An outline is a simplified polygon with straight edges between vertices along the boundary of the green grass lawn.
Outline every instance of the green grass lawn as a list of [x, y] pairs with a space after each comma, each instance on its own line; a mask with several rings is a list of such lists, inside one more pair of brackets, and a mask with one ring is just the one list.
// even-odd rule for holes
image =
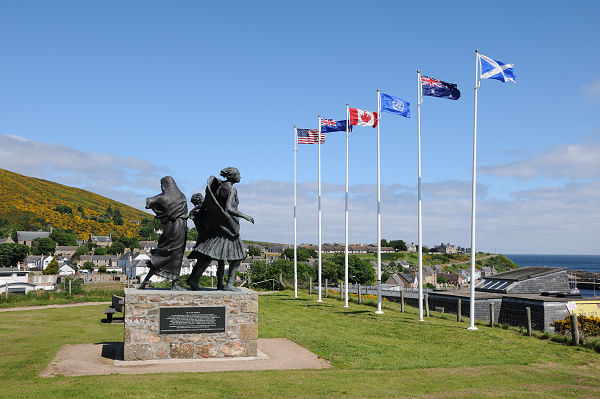
[[0, 313], [0, 376], [4, 383], [0, 392], [1, 398], [309, 398], [350, 397], [360, 398], [425, 397], [447, 398], [464, 397], [592, 398], [600, 396], [600, 355], [588, 349], [572, 347], [519, 334], [515, 331], [479, 326], [479, 331], [467, 331], [468, 321], [457, 323], [454, 317], [440, 314], [418, 323], [415, 309], [408, 307], [406, 313], [401, 313], [397, 304], [386, 303], [384, 315], [375, 315], [372, 307], [353, 304], [346, 310], [338, 300], [325, 298], [322, 304], [316, 303], [316, 296], [303, 295], [297, 300], [288, 292], [259, 297], [259, 334], [260, 338], [285, 337], [309, 349], [332, 363], [332, 369], [314, 370], [261, 371], [206, 373], [188, 373], [41, 378], [37, 377], [64, 344], [122, 341], [123, 326], [101, 324], [104, 306], [95, 306]]

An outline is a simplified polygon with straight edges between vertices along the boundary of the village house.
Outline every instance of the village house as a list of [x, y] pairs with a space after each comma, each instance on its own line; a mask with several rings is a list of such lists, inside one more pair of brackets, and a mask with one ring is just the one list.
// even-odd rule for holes
[[14, 268], [0, 268], [0, 293], [5, 293], [7, 288], [9, 293], [26, 293], [36, 288], [35, 284], [29, 283], [28, 278], [29, 271], [25, 271]]
[[399, 286], [406, 288], [418, 288], [418, 280], [416, 275], [414, 275], [403, 273], [395, 273], [390, 275], [389, 279], [384, 284]]
[[454, 254], [458, 253], [456, 245], [452, 245], [449, 243], [446, 244], [442, 243], [440, 245], [435, 247], [435, 250], [440, 253], [445, 254]]
[[497, 274], [497, 270], [493, 267], [482, 267], [480, 271], [481, 271], [481, 276], [482, 278], [492, 276]]
[[10, 236], [5, 238], [0, 238], [0, 244], [11, 244], [15, 242], [13, 240]]
[[407, 252], [416, 252], [417, 250], [416, 245], [413, 243], [411, 243], [406, 245], [407, 247]]
[[75, 270], [71, 267], [69, 265], [65, 264], [59, 268], [59, 275], [64, 276], [73, 275], [75, 274]]
[[44, 270], [52, 260], [54, 256], [36, 255], [31, 255], [26, 258], [25, 263], [27, 267], [27, 269], [31, 269]]
[[149, 252], [153, 249], [157, 248], [158, 244], [158, 242], [156, 241], [139, 241], [140, 249], [145, 252]]
[[117, 267], [117, 263], [119, 259], [116, 255], [82, 255], [77, 263], [79, 267], [83, 266], [87, 262], [92, 262], [96, 268], [97, 267], [104, 266], [108, 268], [113, 266]]
[[74, 255], [78, 248], [77, 246], [57, 246], [55, 252], [56, 255], [64, 256], [69, 258]]
[[112, 245], [112, 239], [110, 235], [106, 236], [95, 236], [91, 235], [90, 238], [89, 242], [101, 247], [107, 247]]
[[32, 243], [35, 239], [42, 238], [49, 238], [51, 232], [35, 231], [17, 231], [17, 243], [26, 245], [31, 247]]

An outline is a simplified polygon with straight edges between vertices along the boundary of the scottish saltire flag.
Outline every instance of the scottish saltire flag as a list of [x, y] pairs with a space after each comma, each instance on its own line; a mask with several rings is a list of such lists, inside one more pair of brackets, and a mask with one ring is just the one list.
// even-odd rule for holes
[[[297, 129], [297, 144], [315, 144], [319, 143], [319, 131], [316, 129]], [[320, 142], [323, 143], [325, 142], [325, 135], [321, 133], [320, 138]]]
[[427, 96], [431, 96], [456, 100], [460, 98], [460, 92], [458, 89], [456, 84], [446, 82], [425, 76], [421, 76], [421, 83], [422, 95]]
[[[324, 133], [342, 131], [346, 132], [346, 120], [335, 121], [335, 120], [323, 118], [321, 120], [321, 132]], [[349, 125], [349, 131], [351, 131], [353, 126]]]
[[481, 74], [480, 79], [495, 79], [499, 80], [503, 82], [512, 81], [514, 84], [515, 82], [514, 64], [506, 64], [501, 61], [495, 60], [481, 54], [479, 54], [480, 68]]
[[381, 93], [381, 111], [391, 113], [397, 114], [405, 117], [410, 118], [410, 112], [409, 103], [401, 99], [387, 94]]

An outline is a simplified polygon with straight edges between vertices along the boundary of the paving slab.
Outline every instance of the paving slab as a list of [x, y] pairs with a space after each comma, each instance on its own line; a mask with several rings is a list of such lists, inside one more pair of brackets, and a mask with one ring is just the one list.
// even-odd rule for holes
[[39, 376], [43, 377], [53, 377], [58, 375], [71, 376], [121, 374], [135, 374], [189, 372], [209, 372], [255, 370], [321, 369], [331, 367], [330, 363], [310, 351], [295, 343], [284, 338], [258, 339], [258, 353], [257, 357], [238, 358], [184, 359], [176, 359], [141, 361], [123, 361], [123, 342], [118, 342], [72, 345], [64, 345], [59, 351], [53, 360]]

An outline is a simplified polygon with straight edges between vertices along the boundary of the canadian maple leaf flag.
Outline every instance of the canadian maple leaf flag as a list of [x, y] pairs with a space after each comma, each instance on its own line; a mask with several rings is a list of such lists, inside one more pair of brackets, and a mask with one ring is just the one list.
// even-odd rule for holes
[[349, 108], [350, 120], [351, 125], [364, 126], [372, 126], [374, 129], [377, 125], [378, 121], [378, 116], [377, 112], [366, 111], [354, 108]]

